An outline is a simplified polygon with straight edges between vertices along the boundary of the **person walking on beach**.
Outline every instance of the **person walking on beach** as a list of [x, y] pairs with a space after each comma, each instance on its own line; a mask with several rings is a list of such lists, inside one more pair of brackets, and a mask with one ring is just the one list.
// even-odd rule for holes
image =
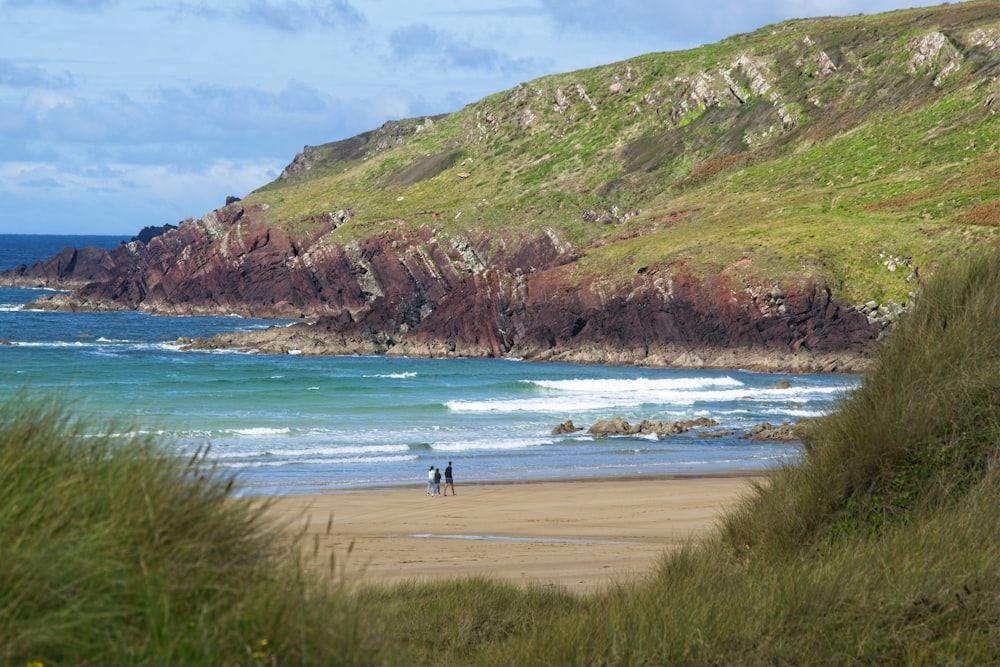
[[452, 463], [450, 460], [444, 472], [444, 477], [445, 483], [443, 496], [448, 496], [447, 491], [450, 486], [452, 493], [453, 496], [456, 495], [453, 481], [453, 476]]
[[426, 496], [431, 496], [434, 490], [434, 485], [435, 469], [433, 465], [429, 467], [428, 476]]
[[439, 468], [434, 468], [433, 477], [433, 495], [440, 496], [441, 494], [440, 484], [442, 476]]

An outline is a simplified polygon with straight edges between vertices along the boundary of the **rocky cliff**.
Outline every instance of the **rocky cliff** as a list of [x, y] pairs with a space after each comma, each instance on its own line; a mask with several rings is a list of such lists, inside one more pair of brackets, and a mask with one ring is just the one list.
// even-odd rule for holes
[[295, 325], [190, 342], [193, 347], [245, 347], [276, 353], [502, 357], [605, 363], [827, 371], [858, 371], [886, 322], [834, 301], [827, 285], [809, 283], [788, 290], [741, 281], [735, 273], [699, 278], [681, 263], [656, 267], [623, 282], [579, 274], [579, 252], [542, 231], [532, 238], [505, 238], [503, 234], [456, 237], [437, 234], [432, 227], [395, 225], [358, 242], [344, 245], [324, 241], [344, 221], [334, 218], [300, 236], [266, 225], [256, 208], [237, 202], [159, 235], [145, 244], [136, 240], [108, 252], [68, 249], [58, 257], [6, 274], [22, 284], [64, 285], [85, 283], [73, 292], [40, 297], [30, 307], [77, 310], [138, 309], [169, 315], [219, 313], [301, 320]]

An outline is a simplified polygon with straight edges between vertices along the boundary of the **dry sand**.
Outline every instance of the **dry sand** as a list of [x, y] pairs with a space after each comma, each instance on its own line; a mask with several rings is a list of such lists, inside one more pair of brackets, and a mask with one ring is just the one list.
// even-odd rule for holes
[[[591, 592], [618, 580], [652, 573], [663, 552], [714, 530], [724, 510], [749, 493], [752, 481], [763, 482], [764, 477], [749, 475], [614, 480], [457, 485], [457, 496], [427, 497], [423, 484], [406, 489], [377, 490], [272, 498], [268, 514], [293, 531], [300, 531], [309, 522], [304, 547], [312, 554], [319, 539], [319, 562], [328, 565], [333, 554], [337, 572], [351, 582], [378, 582], [423, 581], [483, 575], [525, 585], [560, 586], [577, 593]], [[326, 531], [332, 517], [332, 531]]]

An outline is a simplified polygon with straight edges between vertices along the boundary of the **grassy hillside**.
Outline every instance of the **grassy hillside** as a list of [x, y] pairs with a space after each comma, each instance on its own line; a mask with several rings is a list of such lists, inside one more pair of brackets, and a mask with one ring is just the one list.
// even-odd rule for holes
[[334, 562], [318, 569], [298, 559], [300, 545], [286, 542], [247, 500], [229, 497], [229, 481], [214, 474], [204, 455], [181, 461], [149, 436], [83, 438], [79, 422], [59, 408], [18, 397], [0, 408], [0, 662], [12, 665], [113, 664], [227, 665], [572, 664], [799, 664], [997, 664], [1000, 660], [1000, 543], [997, 538], [1000, 497], [1000, 245], [951, 264], [932, 279], [884, 347], [864, 383], [809, 433], [804, 463], [778, 470], [722, 522], [717, 536], [665, 557], [651, 577], [581, 599], [552, 589], [527, 589], [481, 579], [388, 588], [344, 586]]
[[846, 302], [908, 301], [919, 276], [931, 273], [942, 260], [962, 255], [985, 240], [1000, 238], [1000, 137], [996, 131], [1000, 94], [1000, 29], [993, 0], [979, 0], [881, 15], [789, 21], [685, 52], [651, 54], [611, 65], [538, 79], [496, 94], [449, 115], [389, 123], [375, 131], [345, 141], [307, 148], [278, 180], [249, 195], [248, 201], [267, 204], [270, 223], [303, 229], [331, 211], [346, 210], [352, 219], [327, 238], [333, 244], [375, 234], [390, 226], [430, 225], [442, 235], [490, 234], [518, 236], [529, 230], [548, 230], [583, 253], [578, 273], [628, 273], [681, 261], [708, 274], [727, 270], [749, 281], [788, 283], [822, 276]]

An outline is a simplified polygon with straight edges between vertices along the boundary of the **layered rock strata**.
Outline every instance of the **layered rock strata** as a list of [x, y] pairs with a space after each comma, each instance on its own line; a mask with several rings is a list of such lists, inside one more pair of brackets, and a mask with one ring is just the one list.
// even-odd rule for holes
[[657, 366], [739, 368], [804, 372], [857, 372], [865, 367], [871, 347], [886, 325], [866, 312], [837, 302], [824, 284], [809, 283], [777, 290], [742, 282], [723, 271], [706, 280], [682, 264], [649, 267], [626, 278], [580, 274], [575, 250], [544, 229], [532, 238], [474, 235], [461, 238], [438, 236], [433, 228], [400, 223], [346, 244], [331, 238], [346, 216], [323, 216], [296, 234], [266, 224], [264, 211], [235, 202], [199, 220], [190, 220], [144, 243], [136, 240], [109, 251], [69, 248], [47, 261], [0, 274], [0, 284], [73, 288], [72, 292], [46, 296], [30, 304], [35, 308], [74, 310], [138, 309], [167, 315], [224, 314], [297, 320], [293, 325], [189, 341], [191, 348], [241, 347], [271, 353], [494, 357]]

